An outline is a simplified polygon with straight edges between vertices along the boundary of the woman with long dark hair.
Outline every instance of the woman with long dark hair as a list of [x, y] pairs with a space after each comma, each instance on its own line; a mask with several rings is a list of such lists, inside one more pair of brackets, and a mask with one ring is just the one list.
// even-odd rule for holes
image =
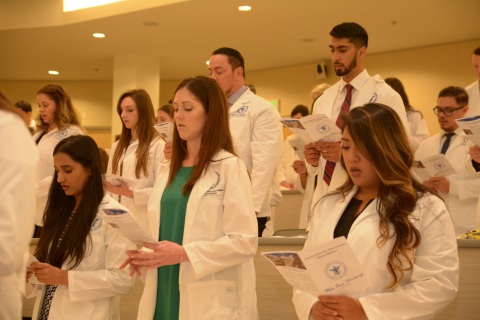
[[413, 154], [405, 131], [399, 117], [394, 110], [381, 104], [371, 103], [355, 108], [343, 117], [345, 122], [342, 139], [342, 165], [348, 173], [347, 181], [334, 192], [323, 197], [315, 207], [311, 229], [304, 248], [312, 248], [325, 241], [344, 236], [354, 251], [363, 269], [363, 275], [371, 282], [371, 287], [352, 296], [315, 296], [300, 290], [295, 290], [293, 299], [299, 319], [430, 319], [455, 298], [458, 289], [459, 265], [455, 233], [449, 213], [441, 198], [413, 178], [410, 171], [413, 160]]
[[43, 320], [50, 319], [119, 319], [119, 309], [120, 295], [128, 292], [133, 284], [131, 277], [119, 268], [124, 258], [124, 251], [136, 247], [108, 224], [104, 223], [96, 214], [105, 206], [121, 206], [108, 196], [105, 196], [101, 162], [98, 148], [93, 139], [87, 136], [75, 135], [60, 141], [56, 146], [53, 153], [55, 172], [43, 218], [43, 230], [34, 256], [41, 262], [31, 264], [28, 276], [35, 275], [41, 285], [37, 284], [33, 293], [37, 295], [33, 318]]

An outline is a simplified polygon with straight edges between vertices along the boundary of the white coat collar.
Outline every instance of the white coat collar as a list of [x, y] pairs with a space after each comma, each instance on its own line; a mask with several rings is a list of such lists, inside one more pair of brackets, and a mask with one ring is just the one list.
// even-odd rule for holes
[[[324, 214], [335, 214], [335, 217], [331, 217], [333, 218], [328, 220], [334, 224], [327, 230], [332, 230], [331, 236], [333, 239], [333, 233], [337, 224], [345, 210], [348, 205], [359, 189], [355, 186], [344, 198], [340, 195], [336, 196], [338, 197], [334, 205], [333, 209], [329, 212]], [[367, 218], [372, 215], [378, 215], [377, 210], [377, 199], [374, 199], [364, 210], [352, 225], [351, 230], [362, 220]]]

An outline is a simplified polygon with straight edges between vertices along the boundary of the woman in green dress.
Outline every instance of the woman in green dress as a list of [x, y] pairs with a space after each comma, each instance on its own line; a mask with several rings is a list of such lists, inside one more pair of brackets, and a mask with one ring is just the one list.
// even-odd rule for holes
[[138, 319], [257, 319], [257, 314], [253, 258], [257, 248], [257, 223], [253, 206], [250, 180], [244, 163], [235, 155], [229, 128], [228, 100], [214, 80], [201, 76], [184, 80], [176, 90], [173, 104], [175, 127], [172, 145], [172, 157], [170, 162], [164, 165], [151, 193], [148, 206], [149, 232], [160, 241], [155, 244], [143, 244], [148, 250], [127, 251], [129, 257], [123, 265], [130, 265], [130, 271], [145, 276], [145, 287], [139, 307]]

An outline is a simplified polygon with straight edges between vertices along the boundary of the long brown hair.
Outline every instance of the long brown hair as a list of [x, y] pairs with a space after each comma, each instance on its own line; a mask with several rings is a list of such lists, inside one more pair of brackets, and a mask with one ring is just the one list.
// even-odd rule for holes
[[[369, 103], [361, 107], [355, 108], [343, 116], [345, 125], [343, 130], [348, 130], [353, 141], [363, 156], [369, 160], [374, 167], [376, 173], [381, 181], [377, 202], [377, 209], [380, 219], [379, 227], [380, 235], [376, 243], [381, 248], [389, 239], [396, 238], [389, 256], [387, 267], [393, 279], [389, 286], [394, 287], [403, 279], [405, 272], [413, 268], [414, 250], [420, 244], [421, 236], [418, 230], [409, 219], [416, 205], [418, 199], [427, 192], [433, 192], [414, 179], [410, 170], [414, 157], [404, 127], [397, 113], [389, 107], [378, 103]], [[354, 185], [349, 176], [347, 181], [337, 190], [344, 195], [352, 189]], [[390, 226], [394, 227], [394, 233], [391, 235]], [[404, 266], [402, 261], [407, 261], [408, 265]], [[341, 163], [345, 169], [345, 164], [342, 158]]]
[[[72, 103], [70, 96], [63, 86], [56, 84], [47, 84], [39, 89], [37, 92], [37, 95], [42, 94], [46, 95], [55, 102], [56, 108], [54, 118], [55, 123], [59, 129], [65, 128], [70, 125], [75, 125], [83, 129], [81, 126], [81, 122], [77, 112]], [[39, 124], [36, 131], [47, 130], [49, 125], [43, 121], [43, 119], [39, 116], [37, 120]]]
[[[121, 118], [122, 111], [121, 108], [121, 103], [126, 97], [130, 97], [135, 102], [138, 115], [138, 122], [135, 130], [138, 138], [138, 147], [136, 153], [137, 160], [135, 170], [135, 177], [139, 179], [142, 171], [145, 177], [149, 175], [148, 170], [149, 150], [151, 141], [158, 136], [154, 128], [155, 120], [154, 108], [149, 94], [143, 89], [135, 89], [126, 92], [121, 95], [117, 104], [117, 112]], [[127, 129], [122, 120], [122, 131], [115, 151], [112, 160], [112, 173], [115, 174], [119, 171], [120, 166], [119, 163], [122, 156], [129, 145], [132, 138], [132, 134], [130, 129]]]
[[[48, 263], [59, 268], [66, 262], [73, 263], [72, 268], [78, 266], [86, 254], [89, 248], [90, 229], [104, 195], [100, 156], [97, 145], [91, 137], [83, 135], [74, 135], [61, 140], [55, 147], [53, 154], [64, 153], [90, 171], [90, 175], [84, 187], [82, 201], [78, 206], [67, 229], [65, 229], [70, 215], [75, 207], [75, 197], [66, 195], [61, 186], [57, 181], [58, 175], [55, 171], [50, 189], [47, 204], [43, 218], [43, 229], [35, 253], [39, 261]], [[57, 244], [63, 231], [65, 234], [58, 248]]]
[[[203, 107], [207, 116], [201, 141], [197, 162], [189, 179], [185, 184], [182, 191], [184, 195], [191, 191], [195, 183], [201, 176], [211, 161], [214, 155], [222, 149], [234, 154], [234, 149], [229, 127], [229, 106], [227, 98], [224, 92], [218, 85], [215, 80], [202, 76], [184, 79], [175, 90], [175, 95], [180, 89], [185, 88], [199, 100]], [[178, 130], [175, 125], [172, 143], [172, 154], [168, 184], [171, 185], [181, 166], [183, 161], [187, 155], [187, 146], [186, 141], [181, 139], [179, 135]]]

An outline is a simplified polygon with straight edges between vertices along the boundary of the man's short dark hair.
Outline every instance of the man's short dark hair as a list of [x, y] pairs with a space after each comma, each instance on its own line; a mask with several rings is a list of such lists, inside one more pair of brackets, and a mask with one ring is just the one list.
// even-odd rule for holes
[[302, 114], [302, 117], [308, 116], [309, 114], [309, 110], [307, 106], [303, 105], [299, 104], [301, 105], [294, 106], [296, 107], [291, 111], [291, 117], [292, 117], [297, 114], [300, 113]]
[[477, 47], [473, 52], [472, 54], [475, 55], [480, 55], [480, 47]]
[[468, 94], [465, 89], [460, 87], [454, 86], [450, 86], [441, 90], [438, 96], [438, 98], [443, 97], [454, 97], [458, 105], [467, 105], [468, 103]]
[[233, 70], [239, 67], [242, 67], [243, 73], [244, 78], [245, 76], [245, 66], [244, 59], [240, 52], [235, 49], [227, 47], [222, 47], [220, 48], [215, 50], [212, 54], [213, 55], [226, 55], [228, 58], [229, 62], [232, 66]]
[[357, 49], [363, 46], [366, 48], [368, 47], [368, 35], [366, 31], [363, 27], [358, 24], [354, 22], [346, 22], [338, 25], [333, 28], [330, 32], [330, 36], [337, 38], [347, 38], [351, 43], [355, 44]]
[[21, 101], [17, 101], [15, 104], [16, 107], [22, 109], [23, 112], [28, 113], [28, 112], [32, 112], [32, 108], [30, 103], [24, 100], [19, 100]]

